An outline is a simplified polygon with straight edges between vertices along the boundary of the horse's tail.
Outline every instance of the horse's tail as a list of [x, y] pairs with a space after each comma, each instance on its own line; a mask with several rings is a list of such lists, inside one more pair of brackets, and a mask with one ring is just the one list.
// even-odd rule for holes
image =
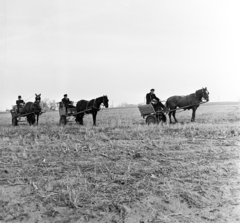
[[168, 100], [167, 100], [165, 104], [165, 110], [167, 113], [170, 109], [170, 106]]
[[[76, 105], [76, 111], [77, 113], [80, 112], [81, 108], [80, 110], [80, 103], [82, 102], [78, 101]], [[80, 114], [77, 114], [75, 119], [76, 123], [80, 123]]]
[[170, 107], [168, 105], [168, 99], [165, 104], [165, 108], [166, 108]]

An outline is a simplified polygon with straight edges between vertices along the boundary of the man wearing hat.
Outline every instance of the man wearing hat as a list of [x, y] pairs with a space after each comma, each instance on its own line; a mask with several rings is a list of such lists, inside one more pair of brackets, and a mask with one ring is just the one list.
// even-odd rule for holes
[[66, 114], [68, 109], [69, 108], [74, 107], [73, 105], [72, 107], [72, 102], [70, 100], [67, 96], [67, 94], [64, 94], [64, 99], [63, 97], [62, 102], [66, 109]]
[[146, 96], [146, 104], [150, 104], [154, 98], [154, 101], [155, 99], [157, 103], [158, 102], [161, 100], [157, 97], [156, 96], [154, 93], [155, 91], [156, 90], [152, 89], [151, 88], [150, 93], [149, 92]]
[[18, 110], [22, 107], [24, 107], [22, 106], [26, 104], [25, 103], [21, 98], [21, 96], [18, 96], [18, 100], [16, 101], [17, 109], [17, 113], [21, 112]]

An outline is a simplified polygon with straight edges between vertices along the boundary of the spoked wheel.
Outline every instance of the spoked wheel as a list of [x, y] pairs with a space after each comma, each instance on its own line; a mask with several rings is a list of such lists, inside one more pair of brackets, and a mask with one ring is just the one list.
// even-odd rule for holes
[[157, 123], [157, 119], [156, 116], [152, 115], [149, 115], [148, 117], [147, 115], [146, 122], [148, 125], [152, 124], [156, 124]]
[[66, 116], [62, 115], [60, 118], [60, 125], [66, 125], [67, 123], [67, 121]]
[[18, 122], [16, 117], [13, 117], [12, 120], [12, 124], [13, 126], [17, 126]]

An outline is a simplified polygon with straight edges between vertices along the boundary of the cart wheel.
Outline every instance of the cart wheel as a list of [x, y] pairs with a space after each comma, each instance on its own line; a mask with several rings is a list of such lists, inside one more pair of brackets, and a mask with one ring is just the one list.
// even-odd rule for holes
[[146, 122], [148, 125], [157, 123], [157, 119], [156, 116], [152, 115], [149, 115], [148, 117], [147, 115]]
[[61, 116], [60, 119], [60, 125], [66, 125], [67, 123], [67, 121], [66, 116]]
[[13, 126], [17, 126], [18, 122], [16, 117], [13, 117], [12, 120], [12, 124]]

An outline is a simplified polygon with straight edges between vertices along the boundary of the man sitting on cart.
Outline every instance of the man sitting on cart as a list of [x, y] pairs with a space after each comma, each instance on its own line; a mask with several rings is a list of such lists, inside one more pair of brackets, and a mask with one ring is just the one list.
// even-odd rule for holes
[[159, 112], [160, 111], [164, 111], [165, 107], [160, 100], [154, 93], [155, 91], [156, 90], [152, 89], [149, 91], [151, 92], [146, 95], [146, 104], [152, 104], [153, 107], [156, 112], [158, 112], [157, 115], [156, 116], [159, 121], [160, 119], [164, 122], [166, 122], [166, 114], [165, 116], [164, 112]]
[[20, 108], [22, 108], [25, 104], [24, 100], [21, 99], [21, 96], [18, 96], [18, 100], [16, 101], [17, 109], [17, 113], [20, 113]]
[[70, 101], [70, 100], [67, 95], [68, 94], [64, 94], [64, 99], [63, 97], [62, 102], [66, 109], [66, 114], [68, 112], [68, 108], [74, 108], [72, 101]]
[[154, 94], [155, 90], [156, 89], [152, 89], [151, 88], [150, 93], [149, 92], [146, 96], [146, 104], [152, 104], [155, 110], [164, 109], [165, 107], [161, 102], [159, 98]]

